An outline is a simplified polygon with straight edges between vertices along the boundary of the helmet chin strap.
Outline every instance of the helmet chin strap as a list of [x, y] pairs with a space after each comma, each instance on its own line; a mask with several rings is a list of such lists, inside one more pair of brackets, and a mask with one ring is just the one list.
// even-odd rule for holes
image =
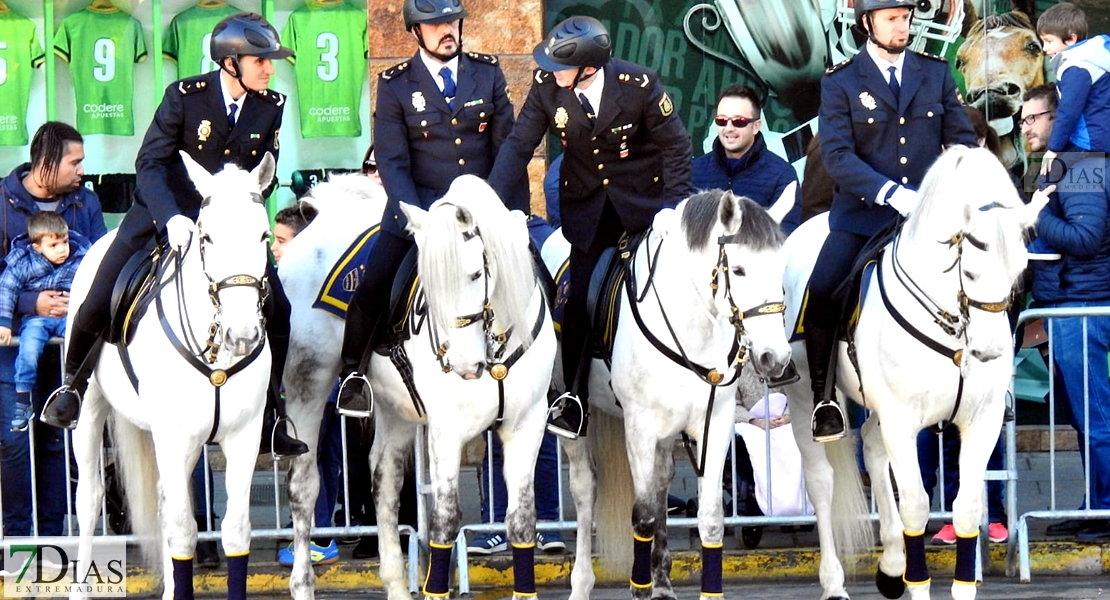
[[225, 59], [231, 58], [233, 69], [229, 69], [221, 59], [220, 66], [221, 70], [225, 72], [233, 78], [237, 80], [246, 93], [258, 93], [258, 90], [255, 90], [246, 85], [242, 77], [242, 69], [236, 56], [225, 57]]
[[[891, 54], [897, 55], [905, 51], [908, 45], [898, 48], [889, 46], [878, 40], [874, 34], [874, 23], [872, 17], [873, 13], [869, 12], [864, 15], [864, 19], [868, 20], [867, 35], [868, 39], [879, 48]], [[910, 22], [912, 26], [913, 15], [911, 11], [910, 18]]]

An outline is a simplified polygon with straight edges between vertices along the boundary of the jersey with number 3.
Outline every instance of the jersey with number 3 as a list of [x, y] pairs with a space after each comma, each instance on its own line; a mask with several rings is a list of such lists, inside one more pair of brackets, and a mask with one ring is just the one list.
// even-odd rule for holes
[[163, 41], [163, 55], [177, 63], [178, 80], [209, 72], [219, 68], [209, 55], [210, 37], [215, 26], [226, 17], [242, 11], [226, 3], [215, 6], [197, 5], [178, 14], [173, 19]]
[[55, 38], [55, 53], [69, 64], [76, 99], [77, 127], [83, 134], [104, 134], [130, 136], [134, 134], [134, 64], [145, 59], [147, 52], [140, 22], [121, 10], [99, 11], [89, 7], [65, 18]]
[[35, 22], [10, 11], [0, 14], [0, 146], [20, 146], [28, 144], [26, 118], [33, 69], [44, 63], [44, 54], [37, 35]]
[[367, 73], [367, 12], [346, 3], [324, 4], [316, 0], [310, 0], [291, 14], [283, 34], [283, 43], [296, 53], [290, 59], [295, 68], [301, 132], [303, 138], [326, 137], [357, 137], [361, 135], [361, 123], [359, 112], [362, 90]]

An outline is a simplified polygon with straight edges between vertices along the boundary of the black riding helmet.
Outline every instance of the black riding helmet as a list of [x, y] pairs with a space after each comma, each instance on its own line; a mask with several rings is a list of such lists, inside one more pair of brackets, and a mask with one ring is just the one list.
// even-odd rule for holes
[[[239, 56], [254, 56], [276, 60], [286, 58], [294, 54], [290, 49], [282, 46], [276, 29], [259, 14], [247, 12], [241, 12], [222, 19], [214, 28], [210, 40], [210, 55], [224, 70], [237, 79], [241, 79], [242, 72], [239, 63]], [[223, 63], [224, 58], [232, 58], [231, 70], [227, 68]]]
[[[459, 20], [459, 36], [456, 54], [462, 51], [462, 22], [468, 15], [460, 0], [405, 0], [403, 6], [403, 16], [406, 30], [411, 32], [416, 24], [439, 24]], [[425, 43], [419, 28], [416, 33], [419, 46], [430, 52]], [[454, 57], [437, 57], [444, 61]]]
[[573, 16], [558, 24], [544, 40], [533, 49], [533, 58], [542, 70], [553, 72], [577, 67], [578, 71], [572, 88], [577, 86], [587, 67], [602, 68], [607, 64], [611, 56], [612, 44], [608, 29], [599, 21], [591, 17], [581, 16]]
[[868, 39], [884, 50], [894, 53], [900, 53], [903, 49], [897, 48], [890, 48], [875, 38], [873, 31], [873, 22], [868, 27], [864, 27], [864, 20], [869, 13], [882, 9], [893, 8], [909, 8], [911, 19], [913, 18], [913, 11], [917, 8], [918, 0], [855, 0], [854, 7], [856, 26], [860, 32], [866, 35]]

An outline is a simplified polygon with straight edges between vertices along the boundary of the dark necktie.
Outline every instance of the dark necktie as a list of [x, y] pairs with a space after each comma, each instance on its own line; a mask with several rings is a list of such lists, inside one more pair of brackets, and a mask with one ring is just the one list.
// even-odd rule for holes
[[448, 103], [453, 109], [453, 100], [456, 94], [456, 84], [452, 75], [450, 68], [445, 66], [439, 71], [444, 83], [443, 92], [444, 96]]
[[233, 129], [236, 122], [236, 114], [239, 106], [235, 103], [229, 104], [228, 123], [229, 130]]
[[892, 66], [888, 68], [890, 76], [889, 79], [889, 87], [894, 97], [896, 106], [900, 101], [900, 86], [896, 74], [896, 67]]
[[579, 94], [579, 98], [582, 106], [590, 120], [593, 121], [596, 119], [596, 114], [590, 102], [585, 94]]

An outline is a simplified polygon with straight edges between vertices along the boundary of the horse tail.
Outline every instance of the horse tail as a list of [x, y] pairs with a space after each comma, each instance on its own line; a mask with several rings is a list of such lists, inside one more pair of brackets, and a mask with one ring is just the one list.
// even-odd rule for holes
[[626, 576], [631, 572], [633, 561], [632, 526], [632, 508], [634, 497], [630, 466], [627, 457], [623, 419], [596, 409], [590, 417], [590, 434], [586, 439], [591, 444], [592, 460], [596, 466], [597, 496], [595, 506], [596, 554], [601, 572], [617, 576]]
[[113, 442], [116, 450], [115, 459], [126, 499], [127, 513], [132, 532], [140, 541], [143, 557], [153, 565], [160, 565], [162, 561], [162, 530], [159, 514], [159, 494], [158, 489], [159, 473], [155, 457], [153, 439], [151, 433], [135, 426], [117, 411], [113, 411], [112, 416], [109, 420]]
[[856, 570], [856, 558], [860, 553], [870, 551], [874, 544], [874, 534], [870, 519], [870, 508], [863, 490], [856, 454], [856, 439], [850, 436], [838, 441], [825, 444], [826, 456], [834, 472], [834, 485], [832, 503], [832, 522], [837, 556], [841, 557], [845, 571], [850, 574], [854, 574]]

